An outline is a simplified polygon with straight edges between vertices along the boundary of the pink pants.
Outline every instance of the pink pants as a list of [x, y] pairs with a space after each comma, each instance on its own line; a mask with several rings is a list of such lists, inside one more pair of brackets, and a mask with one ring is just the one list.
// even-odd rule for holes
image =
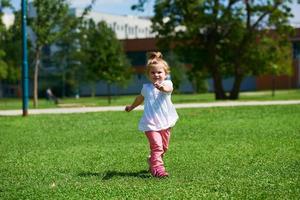
[[171, 131], [171, 127], [167, 129], [158, 131], [147, 131], [145, 132], [149, 142], [151, 151], [150, 156], [150, 165], [151, 171], [159, 169], [160, 170], [165, 171], [164, 164], [162, 159], [164, 154], [167, 150], [168, 149]]

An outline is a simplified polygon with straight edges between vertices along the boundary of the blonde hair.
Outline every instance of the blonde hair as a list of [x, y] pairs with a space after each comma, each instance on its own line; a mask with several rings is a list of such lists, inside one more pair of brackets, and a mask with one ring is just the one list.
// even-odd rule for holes
[[152, 67], [157, 67], [157, 65], [162, 64], [164, 70], [166, 74], [169, 74], [170, 72], [170, 68], [167, 63], [163, 58], [163, 56], [161, 52], [149, 52], [148, 55], [148, 59], [146, 69], [146, 75], [148, 76], [150, 71]]

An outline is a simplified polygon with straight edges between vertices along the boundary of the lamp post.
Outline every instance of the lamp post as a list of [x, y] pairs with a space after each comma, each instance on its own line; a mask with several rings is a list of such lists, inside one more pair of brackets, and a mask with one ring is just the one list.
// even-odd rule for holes
[[21, 6], [22, 16], [22, 102], [23, 116], [27, 116], [28, 114], [28, 107], [29, 91], [28, 87], [29, 83], [28, 69], [27, 46], [27, 29], [26, 31], [27, 22], [26, 18], [27, 14], [27, 0], [22, 0]]

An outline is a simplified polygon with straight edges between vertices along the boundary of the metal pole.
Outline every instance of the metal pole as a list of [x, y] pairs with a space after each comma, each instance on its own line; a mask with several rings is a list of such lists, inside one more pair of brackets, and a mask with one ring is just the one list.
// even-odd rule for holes
[[28, 71], [27, 44], [27, 32], [26, 28], [27, 24], [26, 20], [27, 12], [27, 0], [22, 0], [21, 8], [22, 12], [22, 102], [23, 116], [27, 116], [28, 114], [28, 109], [29, 89], [29, 80]]

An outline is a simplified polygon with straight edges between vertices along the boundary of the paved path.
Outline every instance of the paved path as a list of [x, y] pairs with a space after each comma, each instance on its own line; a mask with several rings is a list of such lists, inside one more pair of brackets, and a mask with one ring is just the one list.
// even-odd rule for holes
[[[176, 109], [185, 108], [199, 108], [216, 107], [220, 107], [243, 106], [253, 106], [276, 105], [299, 104], [300, 104], [300, 100], [288, 100], [284, 101], [226, 101], [222, 102], [200, 103], [179, 104], [175, 104]], [[108, 106], [104, 107], [88, 107], [66, 108], [62, 108], [40, 109], [29, 109], [28, 111], [29, 115], [44, 114], [48, 114], [71, 113], [85, 113], [90, 112], [113, 111], [124, 111], [125, 106]], [[22, 115], [22, 109], [18, 110], [0, 110], [0, 116], [13, 116]], [[143, 110], [143, 106], [139, 106], [136, 110]]]

